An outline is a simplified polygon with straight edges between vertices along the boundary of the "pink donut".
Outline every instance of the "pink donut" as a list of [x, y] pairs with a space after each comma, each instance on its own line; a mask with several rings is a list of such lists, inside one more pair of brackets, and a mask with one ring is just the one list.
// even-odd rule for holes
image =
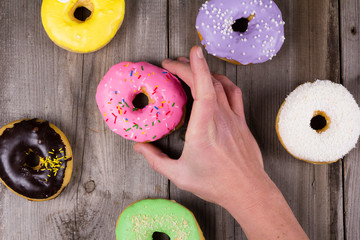
[[[97, 88], [96, 99], [98, 107], [106, 123], [112, 131], [127, 139], [139, 142], [155, 141], [170, 133], [182, 125], [184, 118], [185, 105], [187, 98], [179, 80], [169, 72], [146, 62], [133, 63], [131, 62], [122, 62], [111, 67], [99, 84]], [[136, 96], [141, 93], [145, 94], [148, 98], [148, 103], [144, 108], [140, 109], [135, 108], [133, 102]]]

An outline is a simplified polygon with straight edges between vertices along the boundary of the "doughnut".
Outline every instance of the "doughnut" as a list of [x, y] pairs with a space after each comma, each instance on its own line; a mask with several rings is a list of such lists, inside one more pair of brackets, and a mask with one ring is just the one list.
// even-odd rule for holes
[[231, 63], [244, 65], [262, 63], [272, 59], [280, 49], [285, 39], [284, 34], [284, 23], [281, 12], [276, 4], [271, 0], [211, 0], [205, 2], [200, 9], [196, 21], [196, 28], [200, 38], [202, 45], [204, 45], [208, 53]]
[[199, 226], [192, 212], [183, 206], [173, 201], [162, 199], [145, 199], [133, 203], [123, 210], [116, 224], [116, 236], [118, 240], [123, 239], [153, 239], [153, 233], [165, 233], [173, 240], [203, 240], [205, 239]]
[[347, 154], [350, 150], [354, 148], [358, 140], [360, 133], [360, 109], [350, 92], [346, 88], [339, 84], [334, 83], [328, 80], [318, 80], [312, 83], [306, 83], [299, 86], [286, 98], [279, 111], [276, 120], [276, 132], [281, 143], [290, 154], [298, 159], [312, 163], [319, 164], [330, 163], [335, 162]]
[[124, 0], [115, 0], [111, 1], [97, 0], [43, 0], [41, 10], [41, 16], [43, 25], [46, 32], [51, 40], [60, 47], [72, 52], [83, 53], [87, 53], [95, 51], [105, 46], [115, 35], [122, 23], [125, 12], [125, 4]]
[[[158, 67], [145, 62], [134, 63], [130, 62], [122, 62], [112, 66], [100, 82], [97, 88], [96, 99], [98, 107], [102, 115], [104, 120], [111, 130], [124, 138], [138, 142], [145, 142], [156, 141], [181, 126], [184, 121], [185, 106], [187, 98], [179, 80], [169, 72]], [[141, 97], [145, 98], [145, 104], [139, 106], [135, 103]]]
[[52, 199], [58, 196], [68, 184], [70, 180], [73, 166], [72, 153], [69, 142], [63, 132], [55, 126], [47, 121], [36, 119], [23, 119], [8, 124], [0, 129], [0, 179], [3, 184], [13, 192], [26, 199], [34, 201], [43, 201]]

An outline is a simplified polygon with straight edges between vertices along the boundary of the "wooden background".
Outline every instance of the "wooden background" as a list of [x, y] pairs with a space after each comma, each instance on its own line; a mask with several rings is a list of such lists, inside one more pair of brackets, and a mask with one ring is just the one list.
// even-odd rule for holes
[[[113, 40], [104, 48], [94, 53], [84, 55], [68, 52], [56, 46], [47, 36], [42, 26], [40, 14], [41, 0], [0, 0], [0, 126], [18, 119], [36, 117], [48, 120], [62, 129], [68, 137], [74, 151], [74, 170], [70, 184], [58, 198], [45, 202], [31, 202], [16, 196], [0, 183], [0, 239], [114, 239], [116, 221], [123, 208], [134, 201], [145, 198], [167, 198], [176, 200], [194, 212], [207, 239], [212, 240], [246, 239], [240, 227], [227, 211], [218, 206], [203, 201], [191, 194], [180, 190], [166, 179], [152, 170], [144, 159], [133, 151], [133, 142], [122, 139], [107, 128], [96, 106], [95, 95], [98, 82], [111, 66], [121, 61], [147, 61], [159, 65], [164, 58], [170, 57], [187, 56], [191, 47], [199, 42], [194, 25], [198, 10], [204, 0], [126, 0], [126, 14], [123, 25]], [[226, 75], [243, 90], [247, 121], [262, 150], [266, 170], [283, 193], [299, 221], [311, 239], [360, 239], [360, 149], [355, 149], [341, 161], [330, 165], [316, 166], [293, 159], [280, 144], [276, 136], [274, 125], [276, 114], [285, 97], [299, 84], [317, 79], [328, 79], [345, 85], [360, 104], [360, 4], [358, 0], [276, 0], [285, 20], [286, 41], [277, 57], [263, 64], [247, 66], [235, 66], [209, 56], [208, 61], [212, 71]], [[180, 156], [186, 126], [156, 144], [172, 156]]]

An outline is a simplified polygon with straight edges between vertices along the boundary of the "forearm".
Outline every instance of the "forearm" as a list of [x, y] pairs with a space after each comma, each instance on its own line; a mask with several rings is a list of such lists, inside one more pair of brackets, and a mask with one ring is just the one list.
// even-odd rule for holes
[[242, 207], [244, 196], [240, 196], [235, 193], [233, 201], [224, 204], [224, 206], [233, 216], [238, 222], [249, 239], [309, 239], [296, 219], [285, 199], [279, 190], [271, 180], [266, 176], [267, 178], [259, 180], [253, 187], [259, 186], [261, 184], [260, 190], [256, 191], [254, 188], [254, 195], [248, 195], [246, 201]]

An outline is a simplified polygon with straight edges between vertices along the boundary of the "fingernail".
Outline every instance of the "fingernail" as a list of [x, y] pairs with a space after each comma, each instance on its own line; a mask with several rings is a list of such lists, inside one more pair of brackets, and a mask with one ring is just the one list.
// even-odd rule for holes
[[202, 47], [198, 47], [197, 52], [198, 59], [199, 57], [200, 59], [204, 58], [203, 52], [201, 48]]
[[188, 58], [184, 57], [180, 57], [179, 56], [178, 61], [185, 63], [189, 63], [190, 61]]
[[164, 59], [163, 62], [165, 64], [172, 62], [172, 60], [167, 58], [168, 59]]
[[139, 150], [139, 148], [136, 143], [134, 146], [134, 149], [137, 153], [142, 154], [141, 149], [141, 147]]

